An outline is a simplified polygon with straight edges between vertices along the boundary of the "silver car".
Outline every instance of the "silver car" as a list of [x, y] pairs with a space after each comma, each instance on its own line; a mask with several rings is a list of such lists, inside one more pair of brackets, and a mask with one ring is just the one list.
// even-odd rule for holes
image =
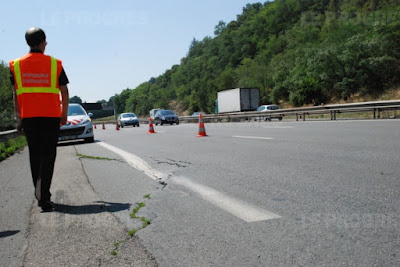
[[[271, 104], [269, 105], [262, 105], [259, 107], [258, 107], [256, 111], [259, 112], [266, 112], [266, 114], [271, 111], [278, 110], [280, 109], [278, 105]], [[263, 116], [265, 120], [270, 121], [273, 119], [277, 119], [280, 121], [281, 121], [283, 117], [282, 114], [271, 113], [271, 114]], [[261, 120], [262, 117], [258, 118]], [[256, 118], [255, 118], [256, 120], [258, 119]]]
[[135, 114], [133, 113], [123, 113], [117, 118], [119, 126], [123, 128], [124, 126], [131, 125], [134, 127], [136, 126], [139, 127], [140, 125], [139, 120]]
[[59, 141], [65, 141], [70, 140], [83, 139], [88, 143], [94, 142], [94, 138], [93, 125], [91, 119], [93, 115], [92, 113], [87, 113], [83, 107], [79, 104], [69, 104], [68, 109], [68, 115], [67, 124], [60, 127], [59, 136]]
[[277, 110], [280, 108], [278, 107], [280, 106], [276, 105], [270, 104], [272, 105], [262, 105], [259, 107], [258, 107], [256, 111], [266, 111], [273, 110]]

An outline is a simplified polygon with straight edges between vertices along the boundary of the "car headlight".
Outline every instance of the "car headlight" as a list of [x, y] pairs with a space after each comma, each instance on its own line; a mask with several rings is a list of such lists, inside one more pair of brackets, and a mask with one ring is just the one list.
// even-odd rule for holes
[[82, 122], [82, 124], [87, 124], [91, 122], [91, 119], [92, 118], [89, 117], [85, 118]]
[[165, 117], [161, 117], [162, 120], [165, 120]]

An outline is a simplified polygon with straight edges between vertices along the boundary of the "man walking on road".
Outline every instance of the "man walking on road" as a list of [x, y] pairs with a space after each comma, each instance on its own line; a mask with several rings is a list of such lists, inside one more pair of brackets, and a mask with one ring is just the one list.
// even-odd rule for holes
[[[29, 29], [25, 35], [26, 41], [30, 48], [30, 52], [24, 56], [15, 60], [9, 62], [10, 70], [10, 77], [13, 88], [14, 103], [18, 132], [26, 136], [28, 144], [31, 170], [33, 182], [35, 189], [35, 195], [41, 208], [45, 212], [54, 210], [50, 200], [51, 195], [50, 190], [57, 150], [58, 134], [60, 125], [66, 125], [69, 100], [69, 96], [67, 84], [69, 83], [68, 79], [63, 69], [61, 61], [50, 56], [44, 54], [47, 43], [45, 34], [42, 29], [34, 27]], [[60, 102], [60, 92], [62, 100]]]

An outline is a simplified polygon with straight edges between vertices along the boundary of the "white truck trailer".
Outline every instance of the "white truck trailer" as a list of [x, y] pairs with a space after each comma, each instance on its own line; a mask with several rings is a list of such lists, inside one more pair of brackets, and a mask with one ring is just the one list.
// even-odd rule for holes
[[260, 90], [257, 88], [237, 88], [225, 90], [218, 92], [218, 113], [240, 112], [243, 111], [255, 111], [259, 107], [260, 103]]
[[149, 112], [150, 117], [153, 121], [155, 116], [155, 114], [158, 112], [156, 111], [162, 110], [164, 109], [159, 108], [157, 109], [151, 109]]

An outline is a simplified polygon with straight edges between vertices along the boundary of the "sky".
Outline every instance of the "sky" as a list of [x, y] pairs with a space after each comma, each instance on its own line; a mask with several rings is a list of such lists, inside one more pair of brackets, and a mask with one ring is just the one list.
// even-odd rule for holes
[[68, 85], [70, 96], [79, 96], [83, 102], [95, 102], [103, 99], [107, 101], [116, 94], [120, 94], [126, 88], [133, 89], [150, 78], [159, 76], [176, 64], [186, 55], [193, 38], [200, 40], [207, 36], [214, 37], [214, 28], [221, 20], [227, 23], [236, 19], [246, 4], [265, 1], [237, 0], [149, 0], [145, 1], [131, 0], [77, 0], [61, 1], [39, 0], [2, 1], [0, 13], [0, 61], [7, 62], [30, 52], [24, 37], [27, 29], [33, 26], [43, 28], [47, 37], [47, 45], [45, 53], [62, 60], [65, 71], [70, 82]]

